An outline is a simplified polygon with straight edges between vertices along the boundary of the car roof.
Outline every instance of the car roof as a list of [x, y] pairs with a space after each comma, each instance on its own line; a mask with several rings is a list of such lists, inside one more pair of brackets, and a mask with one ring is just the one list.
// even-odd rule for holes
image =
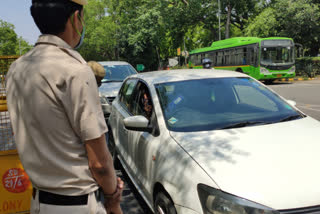
[[99, 63], [103, 66], [107, 66], [120, 65], [131, 65], [127, 62], [123, 61], [101, 61], [97, 62]]
[[234, 71], [221, 70], [211, 69], [182, 69], [178, 70], [169, 70], [157, 71], [141, 73], [129, 76], [131, 77], [129, 78], [139, 78], [143, 80], [149, 84], [155, 84], [168, 82], [172, 82], [188, 80], [199, 79], [217, 78], [236, 77], [249, 77], [248, 75]]

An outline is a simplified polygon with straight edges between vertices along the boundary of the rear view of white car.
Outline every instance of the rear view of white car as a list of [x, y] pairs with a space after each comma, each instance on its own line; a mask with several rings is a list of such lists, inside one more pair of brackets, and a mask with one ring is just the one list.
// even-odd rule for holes
[[288, 102], [264, 85], [248, 76], [237, 72], [214, 70], [174, 70], [139, 74], [131, 76], [125, 80], [116, 99], [113, 103], [109, 121], [113, 137], [113, 151], [151, 209], [158, 214], [232, 214], [297, 214], [303, 213], [320, 214], [320, 174], [317, 169], [320, 161], [320, 122], [304, 114]]

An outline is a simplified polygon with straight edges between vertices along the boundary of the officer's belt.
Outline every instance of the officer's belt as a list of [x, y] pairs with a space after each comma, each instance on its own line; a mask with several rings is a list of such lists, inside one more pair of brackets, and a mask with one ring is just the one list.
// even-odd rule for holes
[[[57, 205], [72, 206], [83, 205], [87, 205], [88, 203], [88, 194], [77, 196], [69, 196], [52, 193], [40, 190], [35, 190], [37, 189], [33, 188], [33, 193], [32, 193], [34, 200], [37, 193], [39, 194], [39, 202], [43, 204]], [[98, 189], [95, 193], [95, 195], [97, 198], [98, 200], [100, 191]]]

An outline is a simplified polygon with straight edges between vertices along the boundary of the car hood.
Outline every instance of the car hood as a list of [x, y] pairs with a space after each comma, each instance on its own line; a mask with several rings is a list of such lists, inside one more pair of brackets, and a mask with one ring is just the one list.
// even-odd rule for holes
[[102, 96], [107, 97], [113, 97], [117, 96], [119, 90], [120, 90], [122, 83], [123, 82], [108, 82], [106, 83], [102, 83], [102, 84], [99, 88], [99, 92]]
[[201, 132], [171, 132], [171, 135], [185, 150], [207, 173], [223, 191], [233, 194], [278, 210], [320, 205], [320, 185], [319, 187], [320, 175], [319, 167], [320, 159], [320, 122], [308, 117], [302, 119], [291, 121], [273, 124], [232, 129]]

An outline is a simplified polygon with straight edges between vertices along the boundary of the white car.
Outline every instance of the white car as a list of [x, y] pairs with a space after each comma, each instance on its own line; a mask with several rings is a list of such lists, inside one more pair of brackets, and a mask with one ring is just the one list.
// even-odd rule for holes
[[[173, 70], [138, 74], [127, 78], [113, 104], [109, 121], [113, 135], [114, 153], [119, 160], [146, 202], [155, 213], [177, 214], [273, 214], [320, 213], [320, 174], [319, 170], [320, 156], [320, 122], [302, 113], [294, 106], [294, 102], [286, 100], [258, 81], [246, 75], [237, 72], [217, 70]], [[151, 115], [145, 111], [146, 104], [152, 106]], [[150, 96], [149, 104], [144, 98]]]
[[117, 95], [120, 88], [124, 79], [133, 74], [137, 74], [137, 72], [129, 63], [121, 61], [100, 61], [102, 62], [98, 62], [105, 68], [106, 73], [105, 77], [102, 80], [102, 84], [99, 88], [99, 94], [102, 107], [105, 118], [108, 119], [109, 116], [111, 111], [111, 106], [113, 101]]

